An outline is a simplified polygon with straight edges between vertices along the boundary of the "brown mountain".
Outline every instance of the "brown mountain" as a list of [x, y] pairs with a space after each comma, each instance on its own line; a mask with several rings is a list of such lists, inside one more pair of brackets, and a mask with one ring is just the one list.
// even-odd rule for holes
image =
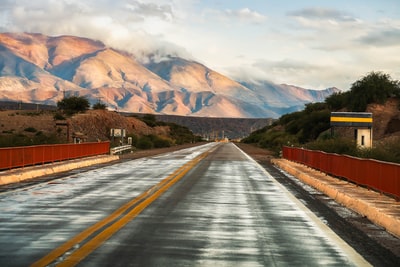
[[304, 89], [292, 86], [276, 85], [265, 82], [254, 84], [235, 81], [214, 71], [199, 63], [180, 58], [170, 57], [160, 62], [151, 61], [145, 65], [137, 61], [133, 55], [106, 46], [100, 42], [89, 39], [72, 36], [61, 36], [55, 37], [39, 34], [17, 33], [1, 33], [0, 38], [0, 100], [20, 101], [54, 105], [65, 96], [77, 94], [88, 98], [91, 103], [104, 102], [109, 108], [127, 112], [214, 117], [258, 118], [265, 117], [277, 117], [285, 113], [303, 108], [304, 103], [319, 101], [337, 90], [333, 89], [320, 91]]

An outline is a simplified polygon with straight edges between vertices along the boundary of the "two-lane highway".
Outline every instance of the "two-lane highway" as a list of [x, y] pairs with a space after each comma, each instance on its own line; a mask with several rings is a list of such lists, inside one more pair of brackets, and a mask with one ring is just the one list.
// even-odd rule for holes
[[58, 180], [0, 194], [0, 266], [58, 265], [69, 266], [77, 264], [81, 266], [290, 266], [296, 265], [317, 266], [325, 265], [338, 266], [365, 266], [367, 262], [329, 229], [261, 167], [231, 143], [222, 144], [212, 143], [206, 145], [149, 158], [140, 159], [68, 176]]

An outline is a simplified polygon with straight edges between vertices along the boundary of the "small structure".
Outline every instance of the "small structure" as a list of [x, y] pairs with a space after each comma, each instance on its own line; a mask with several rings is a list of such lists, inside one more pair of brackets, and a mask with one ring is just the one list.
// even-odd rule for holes
[[56, 127], [58, 126], [62, 126], [66, 127], [66, 138], [67, 144], [70, 140], [69, 141], [70, 135], [70, 129], [68, 121], [61, 120], [57, 120], [56, 123]]
[[86, 142], [87, 138], [88, 137], [84, 134], [80, 132], [75, 132], [72, 134], [73, 142], [74, 144], [78, 144], [81, 143]]
[[117, 138], [119, 139], [119, 145], [123, 145], [124, 143], [124, 139], [126, 136], [126, 131], [125, 129], [121, 129], [114, 128], [110, 129], [110, 135], [112, 139], [112, 143], [114, 143], [116, 137]]
[[354, 136], [357, 142], [357, 146], [368, 148], [372, 147], [372, 121], [373, 123], [372, 113], [362, 112], [331, 112], [330, 122], [331, 126], [332, 134], [333, 136], [334, 127], [350, 127], [354, 128]]

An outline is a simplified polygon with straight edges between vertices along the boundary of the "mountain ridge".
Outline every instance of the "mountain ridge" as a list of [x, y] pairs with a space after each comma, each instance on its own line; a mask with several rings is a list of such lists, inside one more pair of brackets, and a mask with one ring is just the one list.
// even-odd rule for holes
[[141, 63], [132, 55], [125, 51], [120, 51], [107, 46], [98, 41], [76, 36], [48, 36], [40, 34], [22, 33], [0, 33], [0, 100], [8, 100], [50, 104], [55, 104], [64, 97], [70, 95], [79, 95], [87, 97], [92, 104], [102, 100], [110, 109], [128, 112], [191, 116], [253, 118], [269, 117], [276, 118], [285, 113], [302, 109], [306, 103], [319, 101], [339, 90], [335, 88], [323, 90], [313, 90], [287, 85], [278, 85], [265, 81], [254, 83], [246, 81], [235, 81], [197, 62], [177, 57], [167, 56], [161, 61], [150, 60], [146, 63]]

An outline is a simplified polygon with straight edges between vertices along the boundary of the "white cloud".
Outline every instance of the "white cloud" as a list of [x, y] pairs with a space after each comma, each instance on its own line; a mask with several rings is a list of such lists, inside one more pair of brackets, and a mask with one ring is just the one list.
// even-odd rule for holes
[[288, 13], [289, 17], [290, 16], [309, 19], [314, 20], [325, 20], [336, 21], [349, 22], [347, 21], [353, 22], [357, 22], [358, 20], [350, 15], [348, 12], [342, 11], [336, 9], [322, 8], [307, 8], [299, 10]]
[[141, 56], [154, 51], [183, 56], [190, 56], [187, 50], [167, 40], [166, 36], [169, 29], [173, 28], [174, 20], [178, 18], [174, 13], [174, 7], [167, 1], [152, 1], [138, 1], [78, 0], [37, 0], [33, 1], [21, 0], [17, 2], [8, 2], [6, 13], [9, 19], [9, 24], [2, 27], [4, 31], [27, 32], [36, 32], [51, 35], [73, 35], [91, 38], [102, 41], [108, 45], [118, 49], [123, 49]]
[[174, 15], [172, 11], [171, 5], [158, 5], [154, 3], [149, 3], [133, 2], [131, 3], [127, 3], [126, 5], [127, 9], [131, 11], [137, 15], [142, 17], [144, 19], [143, 20], [148, 17], [157, 17], [161, 19], [162, 20], [170, 21], [173, 19]]
[[358, 39], [361, 44], [369, 45], [374, 46], [379, 46], [383, 47], [390, 46], [399, 46], [400, 42], [400, 28], [390, 28], [392, 29], [388, 29], [374, 30], [369, 32], [365, 35]]
[[236, 10], [232, 10], [228, 9], [224, 11], [224, 14], [229, 18], [234, 20], [238, 19], [242, 21], [253, 23], [260, 23], [264, 22], [267, 18], [263, 15], [259, 13], [248, 8], [241, 8], [243, 9]]
[[217, 27], [220, 22], [225, 23], [225, 25], [230, 25], [238, 23], [245, 24], [261, 24], [267, 20], [266, 16], [249, 8], [233, 9], [215, 9], [205, 8], [201, 14], [203, 18], [203, 22], [207, 23], [214, 22]]
[[305, 7], [309, 2], [283, 0], [272, 7], [267, 1], [243, 1], [153, 0], [1, 0], [0, 5], [0, 31], [17, 31], [38, 32], [50, 35], [77, 35], [102, 41], [107, 45], [136, 54], [141, 60], [145, 60], [147, 54], [151, 53], [154, 57], [162, 59], [164, 55], [180, 56], [191, 59], [195, 58], [207, 66], [234, 78], [246, 77], [254, 79], [266, 79], [279, 83], [287, 83], [312, 88], [322, 88], [334, 86], [344, 89], [361, 76], [373, 70], [383, 70], [396, 77], [400, 60], [395, 56], [400, 48], [400, 22], [398, 12], [397, 16], [383, 4], [378, 4], [385, 12], [373, 11], [374, 18], [367, 17], [364, 11], [372, 10], [371, 3], [362, 5], [363, 13], [357, 8], [344, 10], [340, 8], [344, 0], [338, 0], [329, 4], [321, 3], [321, 7]]
[[[279, 84], [282, 83], [299, 86], [312, 89], [324, 89], [328, 87], [344, 85], [344, 84], [336, 85], [333, 77], [337, 77], [338, 74], [343, 76], [343, 73], [339, 73], [332, 71], [332, 65], [325, 65], [305, 63], [304, 61], [300, 61], [293, 59], [285, 59], [278, 61], [271, 61], [263, 59], [255, 61], [252, 65], [241, 66], [240, 70], [231, 70], [237, 80], [261, 80], [265, 79]], [[310, 78], [314, 78], [314, 82], [309, 82]]]
[[356, 28], [360, 26], [363, 22], [362, 20], [353, 16], [347, 12], [335, 9], [319, 8], [307, 8], [287, 13], [288, 17], [293, 19], [298, 22], [298, 26], [304, 27], [306, 29], [312, 29], [324, 31], [336, 30], [345, 31], [350, 28]]

